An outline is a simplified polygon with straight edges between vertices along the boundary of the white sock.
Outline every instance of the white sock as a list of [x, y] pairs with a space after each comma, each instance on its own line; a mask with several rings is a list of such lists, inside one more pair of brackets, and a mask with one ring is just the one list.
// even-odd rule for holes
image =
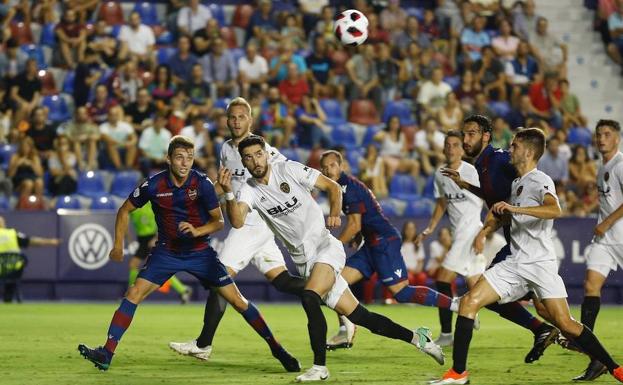
[[452, 300], [449, 310], [451, 310], [453, 312], [458, 313], [459, 309], [460, 299], [460, 297], [453, 297]]

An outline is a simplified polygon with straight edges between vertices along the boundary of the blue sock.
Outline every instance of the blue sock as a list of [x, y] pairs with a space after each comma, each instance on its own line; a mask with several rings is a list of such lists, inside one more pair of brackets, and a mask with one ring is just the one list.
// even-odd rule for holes
[[450, 308], [452, 301], [450, 297], [425, 286], [407, 286], [393, 296], [399, 303], [413, 303], [446, 309]]
[[248, 309], [240, 313], [244, 318], [253, 328], [267, 343], [272, 351], [281, 350], [282, 346], [277, 341], [259, 311], [252, 302], [248, 302]]
[[107, 341], [104, 347], [107, 352], [112, 356], [120, 340], [132, 321], [137, 305], [132, 303], [124, 298], [119, 307], [115, 312], [108, 330]]

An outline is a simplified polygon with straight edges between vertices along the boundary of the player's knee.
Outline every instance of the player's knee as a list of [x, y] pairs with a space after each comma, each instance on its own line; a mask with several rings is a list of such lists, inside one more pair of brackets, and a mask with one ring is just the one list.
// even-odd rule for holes
[[601, 285], [600, 285], [589, 278], [585, 278], [584, 284], [585, 294], [589, 296], [598, 296], [600, 293], [601, 289]]
[[480, 307], [482, 307], [480, 301], [477, 296], [472, 295], [470, 291], [461, 298], [460, 304], [460, 307], [461, 311], [475, 311], [479, 310]]
[[136, 285], [132, 285], [134, 286], [129, 287], [126, 293], [126, 298], [131, 302], [137, 304], [141, 302], [145, 298], [145, 294], [141, 292], [141, 291]]
[[569, 335], [577, 336], [581, 331], [581, 325], [576, 321], [571, 318], [569, 314], [558, 315], [554, 316], [554, 320], [555, 326], [559, 328], [564, 334]]

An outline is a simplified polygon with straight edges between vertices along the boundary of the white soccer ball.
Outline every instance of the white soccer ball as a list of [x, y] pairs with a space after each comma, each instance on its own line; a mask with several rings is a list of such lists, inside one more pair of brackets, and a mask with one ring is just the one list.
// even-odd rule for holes
[[342, 12], [337, 15], [334, 20], [334, 32], [336, 37], [342, 44], [346, 45], [357, 46], [365, 42], [368, 36], [368, 18], [362, 13], [360, 11], [351, 9]]

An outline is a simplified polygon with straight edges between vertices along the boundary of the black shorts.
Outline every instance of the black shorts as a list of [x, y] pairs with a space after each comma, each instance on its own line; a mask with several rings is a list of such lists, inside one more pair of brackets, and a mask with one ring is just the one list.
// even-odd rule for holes
[[135, 254], [135, 257], [144, 260], [146, 259], [150, 252], [151, 248], [149, 245], [151, 240], [156, 236], [154, 235], [149, 235], [145, 236], [138, 236], [137, 239], [139, 246]]

